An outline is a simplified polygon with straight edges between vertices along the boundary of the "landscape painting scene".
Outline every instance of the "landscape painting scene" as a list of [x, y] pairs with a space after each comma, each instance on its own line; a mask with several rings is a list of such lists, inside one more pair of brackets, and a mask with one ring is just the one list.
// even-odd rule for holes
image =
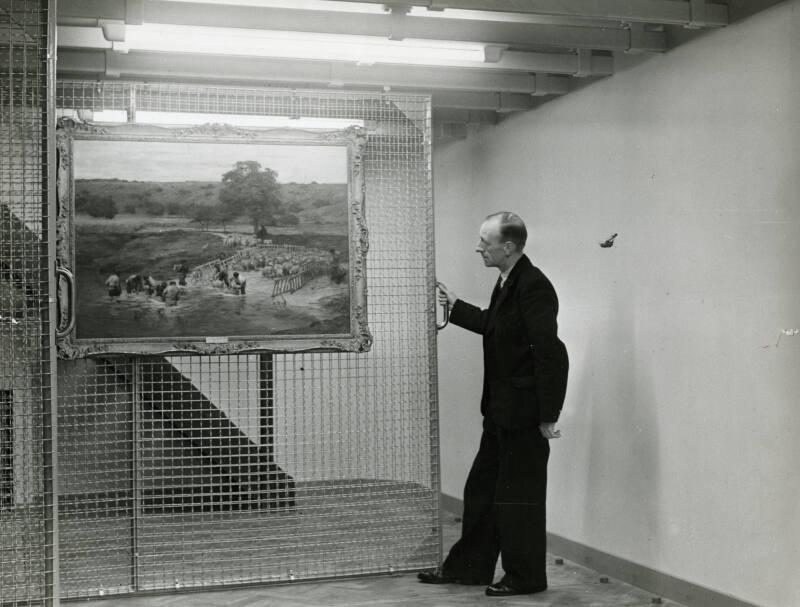
[[73, 157], [76, 300], [76, 335], [78, 339], [265, 336], [278, 335], [347, 334], [350, 330], [348, 159], [346, 146], [202, 142], [74, 140]]

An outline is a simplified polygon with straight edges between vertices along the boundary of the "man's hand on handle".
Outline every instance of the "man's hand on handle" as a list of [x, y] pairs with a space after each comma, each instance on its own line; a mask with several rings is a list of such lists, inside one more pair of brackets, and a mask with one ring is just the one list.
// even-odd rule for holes
[[448, 289], [443, 283], [437, 281], [437, 286], [439, 290], [439, 301], [440, 305], [450, 304], [451, 308], [458, 299], [458, 296], [453, 292]]
[[561, 437], [561, 431], [555, 428], [555, 423], [541, 423], [539, 427], [541, 434], [547, 439], [556, 439]]

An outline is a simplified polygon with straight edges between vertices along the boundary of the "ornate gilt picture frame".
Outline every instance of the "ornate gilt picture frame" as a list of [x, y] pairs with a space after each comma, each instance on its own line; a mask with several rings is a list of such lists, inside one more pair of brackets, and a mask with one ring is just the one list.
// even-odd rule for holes
[[363, 160], [367, 134], [360, 126], [334, 131], [287, 129], [246, 129], [218, 124], [189, 127], [167, 127], [137, 124], [103, 125], [61, 120], [57, 133], [58, 167], [57, 191], [58, 353], [63, 358], [142, 354], [224, 354], [248, 352], [367, 351], [372, 340], [367, 321], [365, 184]]

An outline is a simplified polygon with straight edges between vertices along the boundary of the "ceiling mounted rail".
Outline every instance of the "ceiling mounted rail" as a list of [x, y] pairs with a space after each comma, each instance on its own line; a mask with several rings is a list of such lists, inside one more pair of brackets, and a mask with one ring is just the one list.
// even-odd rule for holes
[[[728, 9], [726, 5], [708, 3], [704, 0], [523, 0], [409, 0], [401, 1], [393, 0], [392, 6], [403, 5], [424, 7], [433, 10], [455, 9], [534, 14], [571, 18], [606, 19], [627, 22], [636, 22], [691, 26], [697, 24], [698, 2], [705, 6], [703, 20], [705, 26], [720, 27], [728, 25]], [[347, 2], [355, 2], [373, 4], [386, 4], [386, 0], [343, 0]]]

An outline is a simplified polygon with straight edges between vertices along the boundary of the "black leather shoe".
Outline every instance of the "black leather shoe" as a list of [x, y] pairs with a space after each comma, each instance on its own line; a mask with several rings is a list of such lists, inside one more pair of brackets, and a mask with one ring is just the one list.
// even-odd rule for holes
[[482, 585], [486, 583], [485, 581], [473, 580], [448, 576], [443, 574], [438, 570], [433, 571], [422, 571], [417, 574], [418, 579], [421, 583], [432, 584], [448, 584], [471, 585]]
[[487, 596], [496, 597], [512, 596], [517, 595], [533, 594], [547, 590], [547, 585], [539, 586], [528, 589], [520, 589], [510, 586], [502, 581], [488, 586], [485, 592]]

